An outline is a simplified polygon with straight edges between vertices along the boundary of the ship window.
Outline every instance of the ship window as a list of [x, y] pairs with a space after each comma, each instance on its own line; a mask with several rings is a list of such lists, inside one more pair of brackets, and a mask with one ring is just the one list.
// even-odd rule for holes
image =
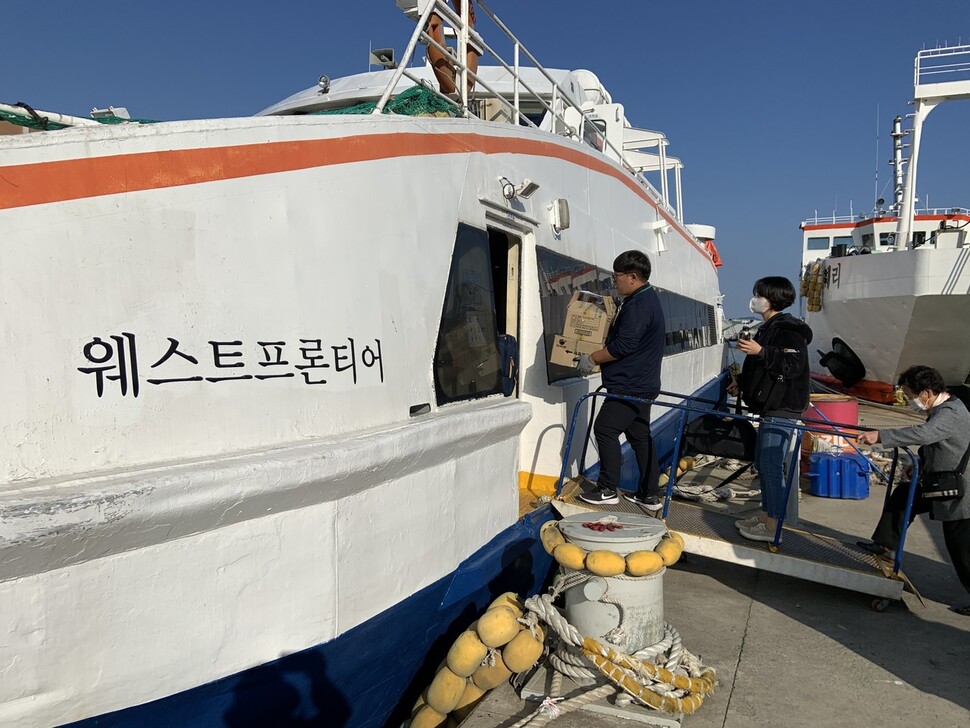
[[926, 231], [915, 231], [913, 234], [913, 248], [919, 247], [926, 243]]
[[895, 233], [880, 233], [879, 238], [879, 245], [882, 247], [886, 247], [891, 246], [895, 244]]
[[458, 230], [439, 331], [434, 363], [434, 378], [438, 405], [502, 393], [501, 371], [498, 348], [498, 330], [489, 238], [487, 232], [461, 223]]
[[566, 256], [537, 245], [538, 276], [548, 379], [549, 384], [579, 376], [576, 369], [551, 363], [555, 337], [562, 334], [565, 328], [567, 308], [573, 293], [582, 290], [602, 295], [612, 295], [614, 291], [611, 275], [612, 271]]
[[833, 241], [833, 245], [845, 245], [847, 249], [854, 245], [852, 236], [836, 236]]
[[585, 143], [599, 151], [603, 151], [605, 147], [606, 127], [606, 121], [598, 119], [587, 119], [583, 127], [583, 134]]
[[[550, 363], [555, 337], [561, 334], [565, 327], [567, 307], [574, 291], [585, 290], [603, 295], [615, 293], [609, 271], [537, 246], [538, 272], [548, 378], [549, 384], [578, 376], [575, 368]], [[714, 306], [655, 286], [665, 318], [665, 356], [713, 345], [716, 340], [716, 318]]]
[[812, 250], [829, 250], [829, 238], [825, 237], [810, 237], [807, 241], [807, 249]]

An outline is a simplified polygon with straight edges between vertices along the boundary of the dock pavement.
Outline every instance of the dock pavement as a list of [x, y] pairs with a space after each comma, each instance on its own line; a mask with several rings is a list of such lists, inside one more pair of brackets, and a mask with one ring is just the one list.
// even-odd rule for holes
[[[923, 598], [907, 593], [880, 613], [871, 609], [871, 596], [688, 554], [665, 573], [664, 584], [665, 619], [679, 629], [686, 647], [716, 669], [719, 686], [696, 714], [683, 716], [684, 728], [803, 728], [823, 726], [835, 728], [967, 728], [970, 724], [970, 618], [948, 611], [948, 605], [970, 602], [947, 557], [940, 524], [921, 514], [908, 533], [902, 567]], [[865, 500], [822, 499], [803, 491], [799, 503], [799, 527], [852, 542], [868, 538], [881, 510], [886, 487], [873, 481]], [[492, 691], [464, 723], [462, 728], [508, 728], [535, 711], [538, 703], [520, 701], [510, 684]], [[641, 723], [582, 710], [558, 717], [548, 724], [560, 728], [633, 728]], [[887, 427], [884, 410], [860, 411], [860, 422]]]

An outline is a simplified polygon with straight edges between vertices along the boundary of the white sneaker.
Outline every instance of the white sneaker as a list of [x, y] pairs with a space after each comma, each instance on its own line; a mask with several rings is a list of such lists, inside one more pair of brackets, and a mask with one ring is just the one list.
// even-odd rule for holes
[[736, 528], [740, 529], [745, 528], [750, 528], [755, 526], [762, 522], [760, 518], [756, 515], [745, 519], [740, 519], [736, 520], [734, 524]]
[[[770, 543], [774, 542], [775, 530], [769, 529], [765, 523], [760, 522], [756, 525], [748, 528], [742, 526], [739, 530], [742, 537], [750, 540]], [[779, 537], [779, 543], [782, 541]]]

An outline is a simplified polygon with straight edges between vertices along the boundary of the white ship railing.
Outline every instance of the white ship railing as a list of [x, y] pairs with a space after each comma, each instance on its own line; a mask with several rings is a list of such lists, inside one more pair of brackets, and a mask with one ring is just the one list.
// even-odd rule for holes
[[[835, 224], [850, 224], [862, 222], [868, 220], [886, 220], [897, 219], [897, 213], [889, 210], [867, 213], [863, 213], [856, 215], [832, 215], [816, 216], [802, 221], [801, 226]], [[946, 208], [920, 208], [915, 211], [915, 216], [948, 216], [957, 215], [970, 216], [970, 208], [960, 207], [948, 207]]]
[[[655, 202], [677, 220], [683, 221], [680, 173], [682, 165], [678, 159], [665, 156], [667, 140], [662, 134], [657, 134], [654, 143], [659, 153], [648, 168], [642, 163], [647, 154], [617, 148], [598, 127], [586, 120], [595, 109], [583, 109], [514, 34], [490, 9], [483, 0], [476, 0], [476, 5], [512, 44], [512, 60], [505, 60], [468, 22], [468, 0], [463, 0], [461, 14], [456, 14], [447, 0], [397, 0], [398, 6], [416, 21], [416, 28], [395, 71], [372, 113], [381, 114], [403, 77], [423, 86], [445, 101], [456, 106], [464, 117], [470, 117], [468, 88], [470, 79], [476, 88], [483, 88], [507, 110], [515, 123], [538, 128], [522, 109], [523, 101], [540, 104], [551, 117], [553, 133], [560, 129], [564, 136], [586, 143], [591, 136], [597, 144], [593, 147], [604, 154], [609, 149], [615, 158], [643, 187]], [[456, 78], [457, 99], [441, 93], [410, 72], [407, 68], [420, 42], [432, 46], [448, 57], [451, 64], [460, 71], [460, 78]], [[514, 86], [511, 100], [493, 88], [465, 64], [469, 44], [480, 48], [510, 74]], [[432, 13], [436, 13], [456, 30], [456, 53], [436, 42], [425, 30]], [[551, 100], [547, 100], [522, 77], [522, 68], [535, 69], [552, 87]], [[670, 204], [667, 188], [667, 172], [672, 169], [675, 173], [676, 207]], [[658, 192], [642, 174], [647, 169], [661, 174], [662, 191]], [[579, 120], [579, 127], [571, 125], [565, 113], [566, 109], [574, 110]], [[523, 66], [523, 55], [531, 65]]]
[[919, 87], [934, 84], [964, 81], [970, 81], [970, 45], [955, 46], [921, 51], [917, 54], [914, 73], [914, 86]]

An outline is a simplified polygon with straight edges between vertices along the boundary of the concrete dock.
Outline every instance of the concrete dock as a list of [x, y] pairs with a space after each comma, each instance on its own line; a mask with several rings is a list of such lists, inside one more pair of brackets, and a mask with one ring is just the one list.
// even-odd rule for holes
[[[696, 714], [683, 717], [684, 727], [707, 728], [895, 727], [967, 728], [970, 724], [970, 618], [948, 611], [948, 605], [970, 602], [947, 557], [940, 523], [919, 515], [908, 535], [902, 569], [920, 592], [926, 605], [909, 592], [881, 613], [872, 610], [870, 596], [689, 554], [667, 572], [664, 583], [666, 619], [681, 632], [685, 646], [717, 670], [719, 687]], [[802, 494], [799, 506], [800, 527], [852, 542], [869, 536], [881, 510], [886, 487], [874, 481], [866, 500], [837, 500]], [[492, 691], [463, 724], [464, 728], [507, 728], [534, 711], [538, 703], [521, 701], [509, 684]], [[558, 717], [550, 724], [564, 728], [632, 727], [639, 723], [582, 710]]]

